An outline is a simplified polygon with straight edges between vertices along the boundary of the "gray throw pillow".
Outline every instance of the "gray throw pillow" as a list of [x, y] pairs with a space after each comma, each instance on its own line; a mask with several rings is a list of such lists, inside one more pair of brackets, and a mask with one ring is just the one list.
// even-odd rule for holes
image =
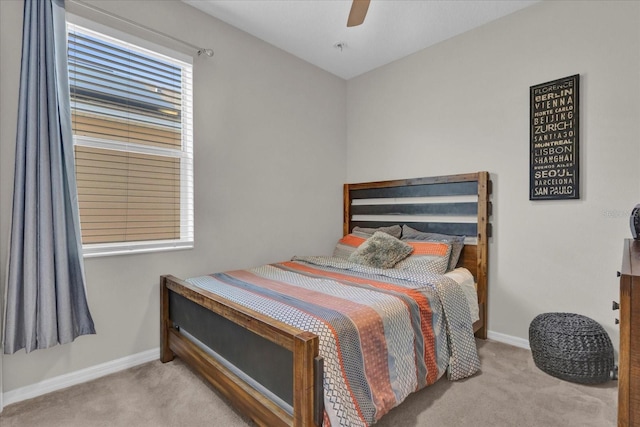
[[401, 225], [395, 225], [391, 226], [374, 228], [359, 227], [357, 226], [353, 228], [353, 232], [367, 233], [365, 234], [373, 235], [377, 231], [381, 231], [391, 235], [392, 236], [400, 239], [402, 231]]
[[412, 246], [384, 232], [377, 231], [368, 239], [362, 244], [349, 256], [348, 260], [362, 265], [380, 268], [391, 268], [397, 263], [410, 255], [413, 250]]

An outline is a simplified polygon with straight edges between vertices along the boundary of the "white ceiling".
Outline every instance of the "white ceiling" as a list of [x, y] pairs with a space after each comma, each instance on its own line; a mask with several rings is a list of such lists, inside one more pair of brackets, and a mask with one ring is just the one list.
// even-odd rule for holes
[[[352, 0], [182, 0], [187, 3], [221, 20], [340, 77], [349, 79], [405, 56], [534, 4], [541, 0], [372, 0], [364, 24], [356, 27], [347, 28], [346, 23]], [[338, 42], [344, 44], [342, 49], [335, 47]]]

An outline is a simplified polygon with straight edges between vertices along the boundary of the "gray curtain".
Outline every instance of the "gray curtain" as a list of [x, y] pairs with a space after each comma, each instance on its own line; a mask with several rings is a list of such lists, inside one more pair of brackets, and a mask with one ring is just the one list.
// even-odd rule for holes
[[22, 54], [12, 220], [5, 308], [4, 353], [11, 354], [23, 348], [28, 352], [70, 342], [80, 335], [96, 333], [86, 299], [73, 152], [67, 63], [64, 0], [25, 0]]

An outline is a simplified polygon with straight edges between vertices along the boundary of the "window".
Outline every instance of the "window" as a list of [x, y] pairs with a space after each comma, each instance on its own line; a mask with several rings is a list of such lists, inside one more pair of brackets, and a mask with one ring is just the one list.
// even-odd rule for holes
[[85, 256], [186, 248], [193, 245], [192, 65], [188, 62], [70, 23], [68, 27], [68, 48], [72, 122], [83, 247]]

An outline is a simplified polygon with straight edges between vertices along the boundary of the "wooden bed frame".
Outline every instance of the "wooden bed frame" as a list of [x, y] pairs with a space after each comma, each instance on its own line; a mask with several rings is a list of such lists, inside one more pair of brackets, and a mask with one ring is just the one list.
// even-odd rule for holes
[[[161, 362], [167, 362], [178, 356], [209, 382], [239, 410], [261, 426], [321, 426], [323, 413], [322, 360], [318, 355], [319, 340], [316, 335], [282, 323], [169, 275], [160, 279], [161, 300], [160, 328], [161, 332]], [[485, 339], [487, 334], [487, 279], [488, 239], [492, 230], [488, 220], [491, 213], [491, 184], [488, 172], [344, 185], [344, 235], [357, 226], [376, 227], [403, 223], [422, 231], [471, 236], [465, 243], [458, 265], [470, 269], [477, 283], [480, 320], [473, 325], [476, 337]]]

